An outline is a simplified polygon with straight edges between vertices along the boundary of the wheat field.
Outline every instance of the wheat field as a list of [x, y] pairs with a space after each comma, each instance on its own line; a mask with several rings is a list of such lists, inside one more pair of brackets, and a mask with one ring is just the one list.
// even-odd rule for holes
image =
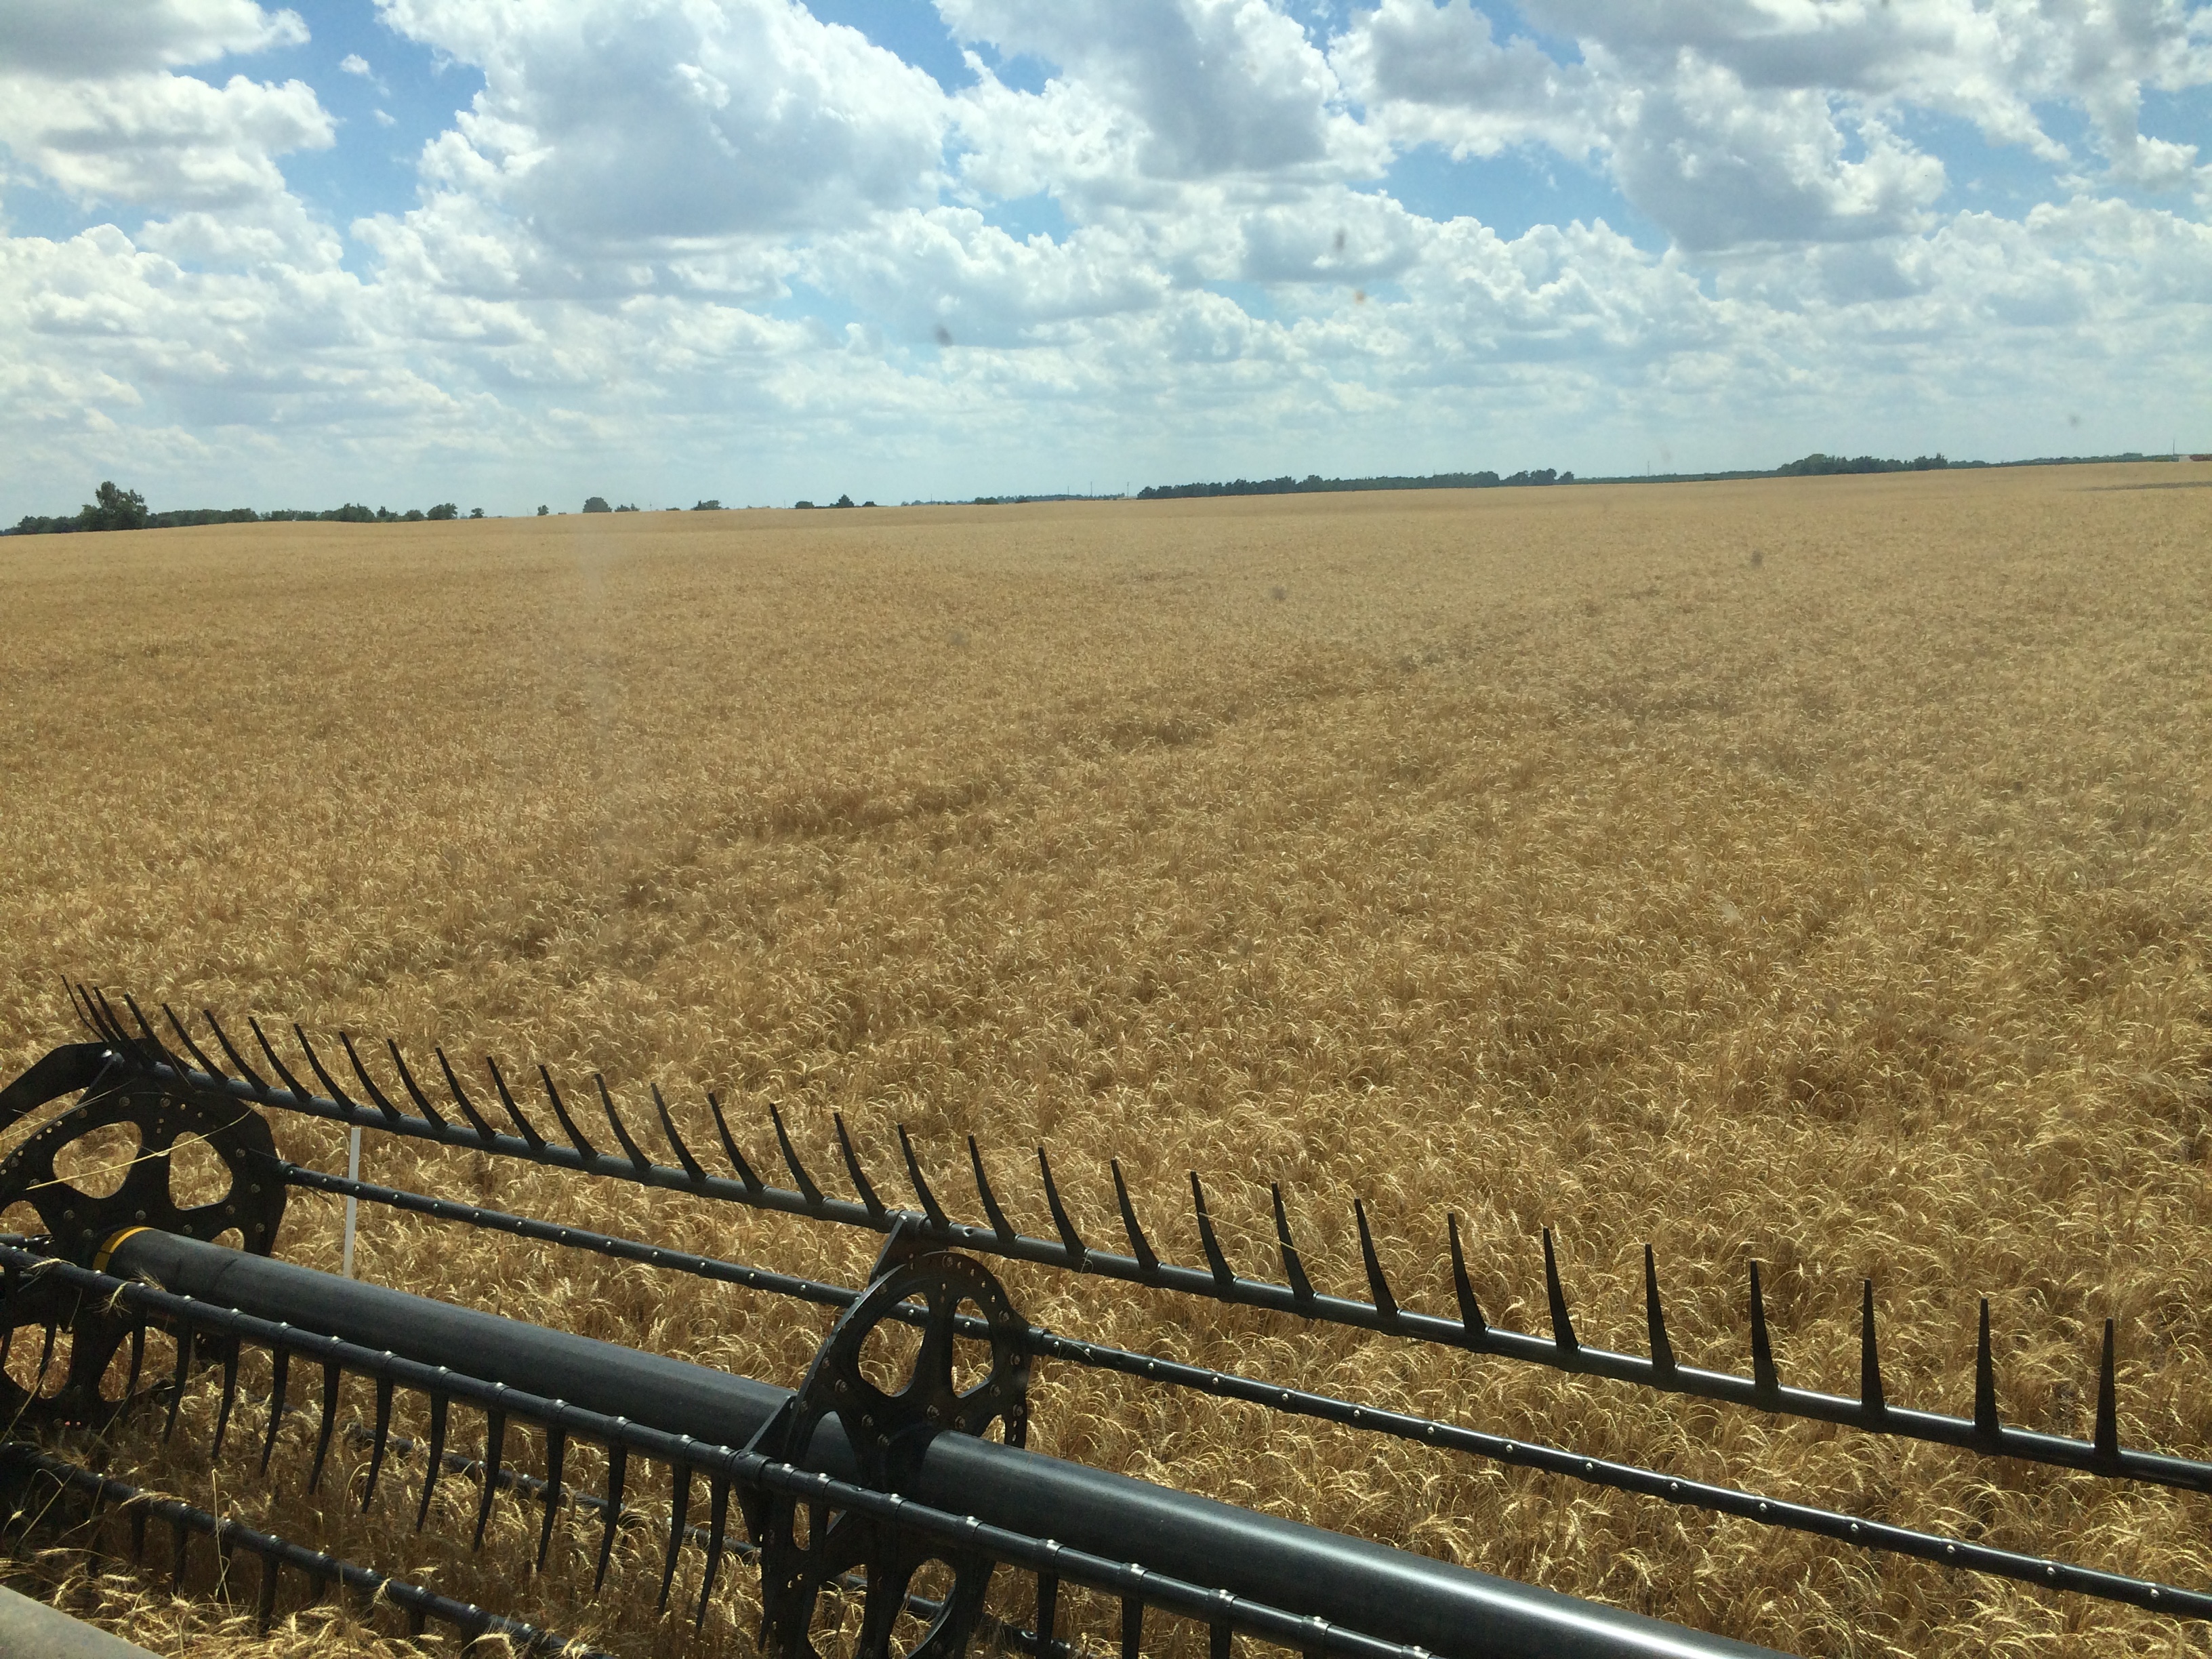
[[[1118, 1239], [1107, 1160], [1117, 1156], [1162, 1255], [1199, 1262], [1184, 1172], [1198, 1170], [1239, 1270], [1277, 1278], [1267, 1183], [1280, 1181], [1317, 1286], [1364, 1294], [1350, 1203], [1365, 1198], [1401, 1300], [1449, 1311], [1444, 1213], [1462, 1217], [1475, 1289], [1494, 1322], [1545, 1329], [1539, 1228], [1552, 1226], [1583, 1340], [1642, 1351], [1642, 1246], [1656, 1245], [1682, 1361], [1747, 1371], [1746, 1269], [1760, 1261], [1784, 1380], [1854, 1393], [1861, 1276], [1874, 1276], [1893, 1402], [1968, 1410], [1978, 1298], [1990, 1297], [2006, 1419], [2086, 1435], [2102, 1320], [2118, 1319], [2123, 1437], [2197, 1457], [2212, 1452], [2211, 1308], [2212, 467], [2169, 465], [1680, 485], [842, 512], [650, 514], [397, 526], [282, 525], [0, 541], [0, 1071], [74, 1037], [58, 976], [530, 1066], [637, 1102], [653, 1082], [711, 1145], [702, 1091], [714, 1088], [773, 1164], [764, 1104], [777, 1101], [826, 1179], [841, 1110], [890, 1192], [902, 1121], [949, 1208], [976, 1220], [960, 1136], [976, 1134], [1017, 1224], [1048, 1234], [1032, 1152], [1045, 1144], [1086, 1236]], [[1810, 1656], [2202, 1654], [2203, 1629], [1044, 1364], [1033, 1387], [1033, 1446]], [[1899, 1522], [2196, 1585], [2212, 1582], [2207, 1500], [1963, 1455], [1012, 1267], [1017, 1304], [1049, 1328]], [[220, 1462], [206, 1460], [210, 1382], [170, 1449], [132, 1430], [116, 1462], [181, 1496], [632, 1656], [751, 1650], [749, 1572], [726, 1573], [704, 1633], [653, 1612], [658, 1541], [627, 1537], [605, 1595], [587, 1593], [596, 1527], [578, 1516], [535, 1577], [536, 1510], [502, 1500], [482, 1555], [466, 1551], [473, 1493], [452, 1479], [418, 1539], [410, 1468], [359, 1515], [360, 1455], [343, 1446], [319, 1496], [300, 1491], [312, 1424], [285, 1429], [274, 1489], [253, 1474], [254, 1406]], [[365, 1277], [795, 1384], [829, 1322], [823, 1311], [364, 1209]], [[365, 1176], [851, 1283], [866, 1272], [867, 1238], [369, 1136]], [[298, 1607], [259, 1638], [242, 1600], [10, 1539], [15, 1579], [166, 1654], [408, 1651], [360, 1608]], [[298, 1194], [279, 1253], [334, 1268], [337, 1205]], [[342, 1131], [284, 1121], [289, 1155], [342, 1169]]]

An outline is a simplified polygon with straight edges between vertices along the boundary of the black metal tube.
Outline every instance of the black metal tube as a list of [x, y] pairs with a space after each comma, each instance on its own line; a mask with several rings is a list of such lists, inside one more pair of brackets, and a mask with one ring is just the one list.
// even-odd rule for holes
[[[904, 1493], [921, 1504], [974, 1515], [988, 1524], [1217, 1585], [1237, 1595], [1461, 1659], [1768, 1659], [1771, 1651], [1135, 1480], [965, 1436], [940, 1433], [915, 1459]], [[145, 1277], [181, 1294], [629, 1420], [714, 1444], [741, 1447], [775, 1413], [789, 1392], [752, 1380], [159, 1232], [126, 1233], [112, 1249], [108, 1271]], [[828, 1419], [794, 1462], [842, 1480], [859, 1473], [840, 1427]]]

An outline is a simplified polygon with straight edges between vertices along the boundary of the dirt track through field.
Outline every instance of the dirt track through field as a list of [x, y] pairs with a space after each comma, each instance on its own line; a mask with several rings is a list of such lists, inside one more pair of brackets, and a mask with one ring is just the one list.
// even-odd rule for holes
[[[1280, 1180], [1318, 1285], [1364, 1293], [1350, 1200], [1367, 1199], [1401, 1298], [1447, 1312], [1446, 1210], [1468, 1227], [1474, 1288], [1496, 1322], [1544, 1328], [1538, 1228], [1550, 1224], [1585, 1339], [1642, 1350], [1642, 1245], [1656, 1245], [1682, 1360], [1747, 1370], [1744, 1273], [1759, 1259], [1784, 1380], [1855, 1393], [1861, 1275], [1875, 1277], [1892, 1401], [1967, 1410], [1977, 1297], [1990, 1296], [2007, 1419], [2086, 1435], [2101, 1321], [2118, 1319], [2123, 1437], [2198, 1457], [2212, 1453], [2206, 1334], [2212, 1314], [2212, 501], [2195, 465], [990, 509], [613, 515], [408, 526], [289, 525], [0, 541], [10, 644], [0, 667], [0, 1049], [8, 1075], [70, 1035], [58, 975], [530, 1066], [637, 1100], [653, 1081], [711, 1145], [702, 1090], [747, 1116], [761, 1157], [775, 1099], [826, 1170], [838, 1109], [888, 1176], [902, 1121], [949, 1201], [974, 1133], [1018, 1223], [1049, 1233], [1030, 1151], [1044, 1142], [1086, 1234], [1118, 1237], [1107, 1158], [1118, 1156], [1162, 1255], [1200, 1261], [1182, 1183], [1199, 1170], [1239, 1266], [1275, 1278], [1267, 1183]], [[1045, 1366], [1031, 1444], [1809, 1655], [2166, 1654], [2208, 1645], [2168, 1621]], [[1018, 1269], [1016, 1300], [1052, 1328], [2127, 1572], [2212, 1582], [2207, 1501], [1960, 1456]], [[460, 1508], [417, 1541], [410, 1500], [302, 1497], [306, 1431], [273, 1498], [243, 1455], [142, 1454], [177, 1492], [630, 1654], [689, 1651], [686, 1621], [653, 1620], [651, 1538], [592, 1601], [580, 1520], [565, 1569], [531, 1579], [535, 1515], [503, 1505], [483, 1558], [469, 1558]], [[817, 1313], [367, 1211], [360, 1245], [367, 1277], [795, 1383], [827, 1321]], [[370, 1139], [366, 1175], [854, 1283], [866, 1240]], [[157, 1649], [250, 1656], [377, 1639], [326, 1608], [263, 1640], [148, 1577], [76, 1573], [63, 1593]], [[337, 1206], [300, 1196], [281, 1253], [334, 1267]], [[292, 1156], [342, 1168], [339, 1133], [289, 1125]], [[744, 1573], [707, 1627], [749, 1651]]]

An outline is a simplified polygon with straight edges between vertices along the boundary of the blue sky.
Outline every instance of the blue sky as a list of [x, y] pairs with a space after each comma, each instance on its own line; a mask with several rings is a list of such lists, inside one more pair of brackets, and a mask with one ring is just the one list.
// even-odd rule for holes
[[592, 493], [647, 503], [967, 496], [1258, 475], [1566, 466], [1583, 474], [1771, 465], [1814, 448], [1987, 457], [2212, 446], [2212, 7], [2179, 0], [1548, 0], [1334, 4], [1274, 0], [346, 0], [287, 10], [242, 0], [18, 0], [0, 22], [0, 519], [68, 509], [112, 476], [167, 506], [461, 502], [507, 514]]

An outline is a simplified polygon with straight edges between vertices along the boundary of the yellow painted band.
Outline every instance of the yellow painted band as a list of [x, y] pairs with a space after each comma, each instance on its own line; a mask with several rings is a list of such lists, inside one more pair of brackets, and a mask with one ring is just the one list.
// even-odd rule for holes
[[130, 1237], [137, 1233], [149, 1230], [143, 1226], [133, 1226], [121, 1231], [112, 1236], [95, 1254], [93, 1265], [94, 1271], [104, 1272], [115, 1251]]

